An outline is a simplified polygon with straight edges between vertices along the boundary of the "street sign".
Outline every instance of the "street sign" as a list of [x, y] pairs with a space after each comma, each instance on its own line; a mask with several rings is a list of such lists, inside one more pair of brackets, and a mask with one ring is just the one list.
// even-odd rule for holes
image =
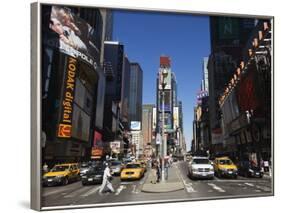
[[156, 144], [161, 144], [162, 138], [161, 140], [161, 136], [158, 132], [157, 134], [156, 139]]

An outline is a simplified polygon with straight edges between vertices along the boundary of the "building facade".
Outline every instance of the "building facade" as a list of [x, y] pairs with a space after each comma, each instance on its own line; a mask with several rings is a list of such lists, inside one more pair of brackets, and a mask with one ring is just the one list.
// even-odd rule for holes
[[256, 19], [222, 17], [210, 17], [210, 26], [211, 48], [211, 53], [208, 62], [208, 74], [209, 98], [208, 102], [209, 108], [209, 112], [211, 139], [211, 152], [219, 154], [223, 149], [222, 129], [221, 122], [221, 112], [218, 101], [221, 93], [223, 93], [224, 88], [228, 83], [240, 62], [243, 58], [243, 50], [256, 24]]
[[[75, 162], [85, 160], [89, 160], [92, 156], [92, 150], [97, 142], [94, 138], [95, 132], [100, 132], [103, 121], [103, 112], [97, 116], [98, 111], [96, 107], [103, 106], [103, 93], [105, 85], [103, 71], [103, 60], [102, 53], [104, 48], [103, 43], [104, 39], [105, 17], [108, 10], [91, 9], [76, 7], [65, 7], [44, 5], [42, 9], [43, 14], [42, 25], [43, 44], [42, 57], [42, 134], [45, 138], [42, 149], [43, 154], [42, 162], [46, 162], [51, 166], [56, 163], [61, 162]], [[62, 17], [73, 16], [73, 23], [76, 27], [74, 31]], [[67, 35], [63, 41], [60, 34]]]
[[142, 92], [143, 86], [143, 72], [141, 66], [137, 63], [130, 63], [130, 76], [129, 102], [129, 113], [130, 121], [137, 121], [141, 122], [142, 118], [142, 98], [143, 90]]
[[151, 156], [152, 156], [153, 152], [152, 144], [153, 134], [153, 109], [155, 105], [153, 104], [144, 104], [142, 108], [142, 129], [143, 141], [143, 145], [144, 155], [148, 157]]

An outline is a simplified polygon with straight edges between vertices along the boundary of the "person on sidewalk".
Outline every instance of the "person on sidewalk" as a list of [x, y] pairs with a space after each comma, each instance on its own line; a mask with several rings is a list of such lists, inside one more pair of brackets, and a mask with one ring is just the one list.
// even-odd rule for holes
[[156, 167], [157, 175], [157, 183], [161, 182], [160, 181], [161, 175], [161, 169], [159, 164], [157, 163]]
[[152, 168], [152, 172], [151, 170], [152, 174], [152, 178], [151, 182], [152, 184], [156, 184], [157, 180], [157, 163], [153, 163]]
[[110, 169], [108, 163], [104, 164], [106, 165], [106, 167], [104, 171], [103, 177], [103, 181], [101, 187], [100, 185], [99, 194], [103, 194], [101, 193], [106, 189], [104, 188], [108, 188], [113, 194], [115, 191], [113, 187], [111, 182], [110, 181], [112, 177], [110, 173]]

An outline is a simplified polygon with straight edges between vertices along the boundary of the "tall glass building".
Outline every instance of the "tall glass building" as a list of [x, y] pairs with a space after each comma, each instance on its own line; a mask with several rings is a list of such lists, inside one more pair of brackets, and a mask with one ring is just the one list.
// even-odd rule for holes
[[129, 107], [129, 117], [131, 121], [137, 121], [141, 122], [142, 118], [142, 99], [143, 79], [143, 73], [142, 69], [138, 63], [130, 63], [130, 84]]

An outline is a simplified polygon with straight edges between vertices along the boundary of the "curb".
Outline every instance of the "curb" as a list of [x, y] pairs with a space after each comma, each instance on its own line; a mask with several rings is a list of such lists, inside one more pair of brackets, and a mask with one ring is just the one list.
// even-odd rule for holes
[[161, 193], [174, 192], [182, 190], [184, 190], [184, 187], [182, 187], [182, 188], [170, 190], [164, 191], [156, 191], [142, 190], [141, 191], [145, 193]]

